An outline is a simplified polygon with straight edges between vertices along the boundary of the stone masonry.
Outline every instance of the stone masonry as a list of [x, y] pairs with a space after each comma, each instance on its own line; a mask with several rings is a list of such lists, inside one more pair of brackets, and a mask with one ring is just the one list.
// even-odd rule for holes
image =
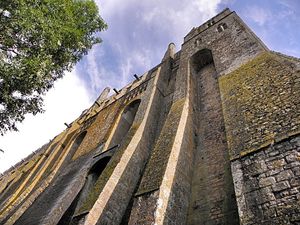
[[213, 225], [300, 224], [300, 60], [269, 50], [238, 16], [235, 12], [226, 9], [200, 26], [192, 29], [185, 37], [180, 50], [176, 52], [174, 44], [170, 43], [161, 62], [113, 95], [108, 95], [110, 88], [105, 88], [93, 105], [82, 113], [67, 129], [22, 161], [4, 173], [0, 178], [0, 224], [7, 225], [176, 225]]
[[236, 187], [237, 203], [238, 201], [240, 217], [242, 224], [299, 224], [300, 218], [300, 195], [299, 191], [300, 185], [300, 135], [291, 137], [287, 140], [275, 144], [263, 149], [259, 152], [255, 154], [246, 156], [239, 160], [232, 161], [232, 171], [234, 171], [234, 183]]

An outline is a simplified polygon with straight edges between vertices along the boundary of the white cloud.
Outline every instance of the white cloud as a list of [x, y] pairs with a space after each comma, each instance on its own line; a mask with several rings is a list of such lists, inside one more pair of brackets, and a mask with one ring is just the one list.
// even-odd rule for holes
[[96, 90], [101, 83], [101, 74], [99, 70], [100, 70], [97, 65], [97, 57], [95, 52], [95, 48], [93, 48], [89, 53], [87, 56], [87, 67], [89, 68], [89, 72], [88, 75], [90, 79], [90, 87], [93, 91]]
[[120, 88], [133, 79], [132, 74], [140, 75], [160, 62], [169, 43], [174, 42], [180, 48], [183, 38], [194, 26], [198, 26], [217, 13], [216, 9], [221, 0], [154, 0], [150, 1], [130, 0], [97, 0], [100, 9], [100, 13], [109, 26], [108, 30], [100, 34], [103, 40], [102, 44], [94, 47], [84, 59], [77, 66], [78, 73], [67, 74], [62, 80], [58, 81], [53, 90], [48, 93], [45, 100], [46, 110], [44, 114], [34, 116], [28, 115], [23, 123], [18, 126], [20, 132], [9, 133], [0, 139], [0, 148], [5, 150], [5, 154], [0, 154], [0, 172], [12, 165], [47, 142], [65, 128], [63, 122], [71, 122], [86, 108], [91, 104], [90, 98], [96, 99], [104, 87]]
[[75, 70], [71, 73], [67, 73], [63, 79], [57, 81], [54, 88], [47, 93], [45, 97], [45, 106], [46, 112], [35, 116], [31, 115], [27, 115], [23, 123], [18, 126], [20, 132], [10, 132], [3, 136], [0, 136], [0, 149], [5, 150], [4, 154], [0, 151], [0, 171], [2, 172], [19, 161], [24, 158], [33, 151], [37, 149], [47, 142], [66, 128], [64, 124], [65, 122], [69, 123], [76, 119], [84, 109], [90, 106], [91, 102], [85, 89], [81, 81], [77, 76]]
[[154, 26], [157, 30], [162, 32], [166, 31], [170, 35], [167, 37], [171, 37], [175, 40], [169, 40], [169, 42], [175, 42], [176, 45], [180, 45], [183, 37], [192, 27], [201, 25], [204, 21], [209, 19], [217, 13], [217, 7], [221, 2], [221, 0], [179, 0], [167, 0], [162, 2], [157, 0], [149, 2], [147, 7], [145, 7], [143, 11], [138, 11], [141, 16], [146, 25], [150, 25]]
[[188, 33], [194, 26], [198, 26], [217, 13], [217, 7], [221, 0], [166, 0], [162, 1], [158, 0], [147, 1], [131, 0], [107, 0], [103, 1], [97, 1], [100, 9], [100, 14], [108, 24], [108, 30], [100, 35], [103, 39], [103, 43], [93, 49], [85, 59], [85, 71], [88, 75], [94, 96], [100, 92], [106, 86], [120, 88], [125, 85], [131, 80], [133, 74], [142, 74], [160, 62], [169, 43], [174, 42], [179, 47], [182, 43], [184, 35]]

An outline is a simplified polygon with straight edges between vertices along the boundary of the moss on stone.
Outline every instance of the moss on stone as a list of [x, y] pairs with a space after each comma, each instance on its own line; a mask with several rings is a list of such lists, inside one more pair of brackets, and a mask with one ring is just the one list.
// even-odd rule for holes
[[170, 154], [176, 134], [177, 130], [184, 104], [184, 99], [180, 99], [173, 104], [168, 115], [165, 123], [162, 129], [161, 133], [151, 154], [149, 161], [147, 165], [137, 192], [137, 196], [138, 195], [158, 189], [160, 187]]
[[32, 170], [35, 165], [41, 157], [41, 155], [36, 155], [29, 161], [23, 162], [21, 165], [14, 170], [14, 172], [13, 174], [10, 170], [10, 175], [7, 176], [4, 181], [1, 182], [7, 182], [5, 183], [9, 184], [3, 187], [5, 189], [0, 190], [0, 194], [1, 193], [6, 189], [9, 187], [7, 186], [11, 186], [21, 178], [24, 173], [28, 173], [27, 172]]
[[275, 142], [288, 137], [290, 133], [299, 132], [300, 120], [300, 78], [300, 72], [296, 69], [295, 61], [284, 58], [270, 52], [265, 52], [236, 70], [224, 76], [219, 78], [219, 83], [227, 135], [227, 141], [229, 146], [230, 158], [234, 159], [250, 153]]
[[110, 131], [113, 124], [113, 119], [114, 121], [120, 109], [120, 106], [122, 102], [123, 101], [119, 100], [100, 111], [95, 120], [87, 130], [87, 134], [83, 141], [76, 152], [72, 158], [72, 160], [75, 160], [81, 156], [86, 154], [96, 148], [99, 144], [99, 143], [103, 142], [107, 139], [107, 135]]

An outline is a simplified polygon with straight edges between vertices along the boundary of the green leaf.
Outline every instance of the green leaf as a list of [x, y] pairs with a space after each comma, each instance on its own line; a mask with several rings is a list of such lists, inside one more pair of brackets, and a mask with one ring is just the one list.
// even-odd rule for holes
[[[102, 31], [108, 27], [99, 14], [98, 9], [94, 1], [89, 0], [3, 0], [0, 3], [0, 104], [2, 105], [0, 113], [0, 134], [2, 135], [9, 130], [17, 130], [16, 123], [23, 121], [25, 113], [30, 113], [35, 114], [43, 111], [42, 107], [43, 103], [42, 95], [46, 93], [53, 85], [54, 81], [62, 77], [65, 70], [70, 70], [87, 52], [93, 45], [101, 42], [101, 40], [95, 36], [98, 32]], [[22, 97], [14, 97], [12, 93], [20, 93]]]

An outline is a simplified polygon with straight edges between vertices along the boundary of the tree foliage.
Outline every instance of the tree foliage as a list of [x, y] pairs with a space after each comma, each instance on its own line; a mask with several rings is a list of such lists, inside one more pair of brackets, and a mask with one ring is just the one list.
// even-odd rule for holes
[[102, 42], [100, 38], [96, 36], [98, 32], [106, 29], [106, 24], [99, 15], [97, 6], [93, 0], [1, 0], [0, 3], [0, 134], [4, 134], [8, 130], [17, 130], [16, 123], [22, 121], [26, 113], [36, 114], [43, 111], [42, 107], [43, 103], [42, 95], [53, 86], [54, 81], [62, 77], [65, 70], [69, 71], [94, 44]]

